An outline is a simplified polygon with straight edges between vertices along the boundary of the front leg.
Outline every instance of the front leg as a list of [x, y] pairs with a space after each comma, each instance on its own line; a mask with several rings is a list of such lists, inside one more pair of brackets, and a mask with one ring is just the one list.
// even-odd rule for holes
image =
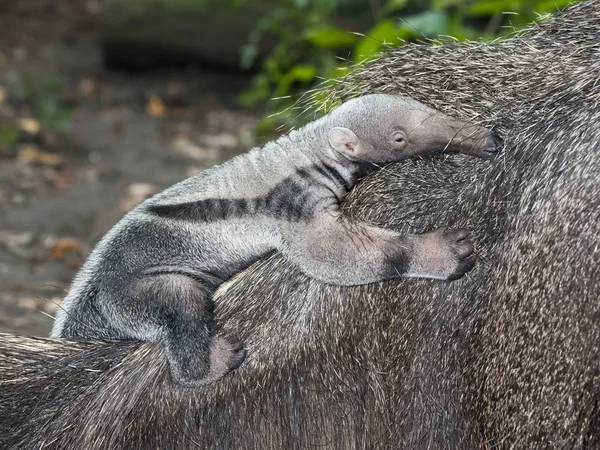
[[289, 258], [307, 275], [323, 282], [341, 285], [357, 285], [370, 283], [392, 278], [407, 277], [416, 277], [449, 280], [458, 279], [474, 266], [473, 245], [468, 239], [468, 233], [465, 229], [449, 230], [438, 230], [427, 234], [403, 236], [395, 232], [363, 224], [350, 223], [340, 220], [338, 214], [325, 214], [313, 219], [309, 222], [289, 224], [284, 232], [284, 247], [281, 251]]

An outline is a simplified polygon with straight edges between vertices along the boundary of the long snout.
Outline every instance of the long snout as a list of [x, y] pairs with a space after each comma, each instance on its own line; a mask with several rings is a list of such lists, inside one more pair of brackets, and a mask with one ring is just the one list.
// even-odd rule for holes
[[480, 157], [486, 159], [491, 159], [495, 157], [503, 146], [503, 142], [501, 138], [492, 132], [480, 126], [463, 122], [458, 120], [445, 118], [440, 120], [444, 122], [439, 129], [444, 130], [446, 135], [444, 139], [446, 144], [444, 152], [456, 152]]

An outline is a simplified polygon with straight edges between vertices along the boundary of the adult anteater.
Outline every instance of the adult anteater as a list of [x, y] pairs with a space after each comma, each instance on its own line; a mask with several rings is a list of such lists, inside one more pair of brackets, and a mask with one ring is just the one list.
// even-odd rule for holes
[[382, 448], [600, 448], [600, 80], [600, 0], [573, 7], [511, 40], [493, 44], [411, 45], [391, 52], [357, 70], [328, 92], [332, 101], [369, 92], [392, 92], [408, 95], [448, 114], [495, 128], [507, 142], [502, 157], [492, 163], [452, 155], [443, 160], [405, 161], [366, 180], [347, 199], [346, 215], [404, 231], [425, 231], [441, 224], [473, 229], [480, 263], [467, 277], [454, 283], [409, 280], [352, 288], [325, 286], [302, 276], [277, 255], [251, 268], [220, 290], [218, 314], [228, 333], [239, 335], [248, 350], [248, 361], [229, 377], [198, 390], [180, 388], [170, 380], [161, 347], [136, 343], [78, 343], [3, 337], [0, 346], [0, 447], [10, 449], [142, 449], [217, 448], [221, 449]]

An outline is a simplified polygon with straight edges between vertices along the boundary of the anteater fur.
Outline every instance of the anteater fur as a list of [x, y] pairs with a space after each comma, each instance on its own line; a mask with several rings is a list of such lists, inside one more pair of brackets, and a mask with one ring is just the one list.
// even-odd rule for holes
[[159, 345], [116, 342], [75, 343], [4, 336], [0, 341], [0, 449], [304, 449], [308, 448], [355, 449], [600, 448], [600, 0], [579, 4], [511, 39], [491, 44], [407, 45], [358, 68], [327, 92], [330, 103], [369, 92], [392, 92], [407, 95], [455, 117], [476, 121], [505, 137], [503, 156], [491, 163], [461, 156], [402, 162], [366, 179], [347, 199], [345, 214], [405, 232], [430, 230], [442, 224], [473, 229], [480, 264], [462, 280], [451, 283], [422, 280], [404, 280], [350, 288], [323, 285], [300, 275], [279, 254], [255, 265], [219, 290], [217, 316], [227, 332], [235, 332], [247, 346], [248, 360], [235, 372], [217, 383], [192, 391], [172, 383]]

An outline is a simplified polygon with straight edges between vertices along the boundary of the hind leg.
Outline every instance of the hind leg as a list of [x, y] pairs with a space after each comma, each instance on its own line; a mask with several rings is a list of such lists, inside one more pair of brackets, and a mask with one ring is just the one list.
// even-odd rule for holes
[[111, 316], [117, 327], [137, 339], [163, 343], [173, 378], [182, 385], [191, 387], [204, 385], [219, 379], [240, 365], [245, 357], [245, 352], [240, 344], [214, 335], [214, 317], [210, 291], [201, 283], [185, 275], [166, 273], [140, 276], [128, 283], [126, 289], [121, 289], [117, 302], [110, 302], [103, 308], [106, 315]]

